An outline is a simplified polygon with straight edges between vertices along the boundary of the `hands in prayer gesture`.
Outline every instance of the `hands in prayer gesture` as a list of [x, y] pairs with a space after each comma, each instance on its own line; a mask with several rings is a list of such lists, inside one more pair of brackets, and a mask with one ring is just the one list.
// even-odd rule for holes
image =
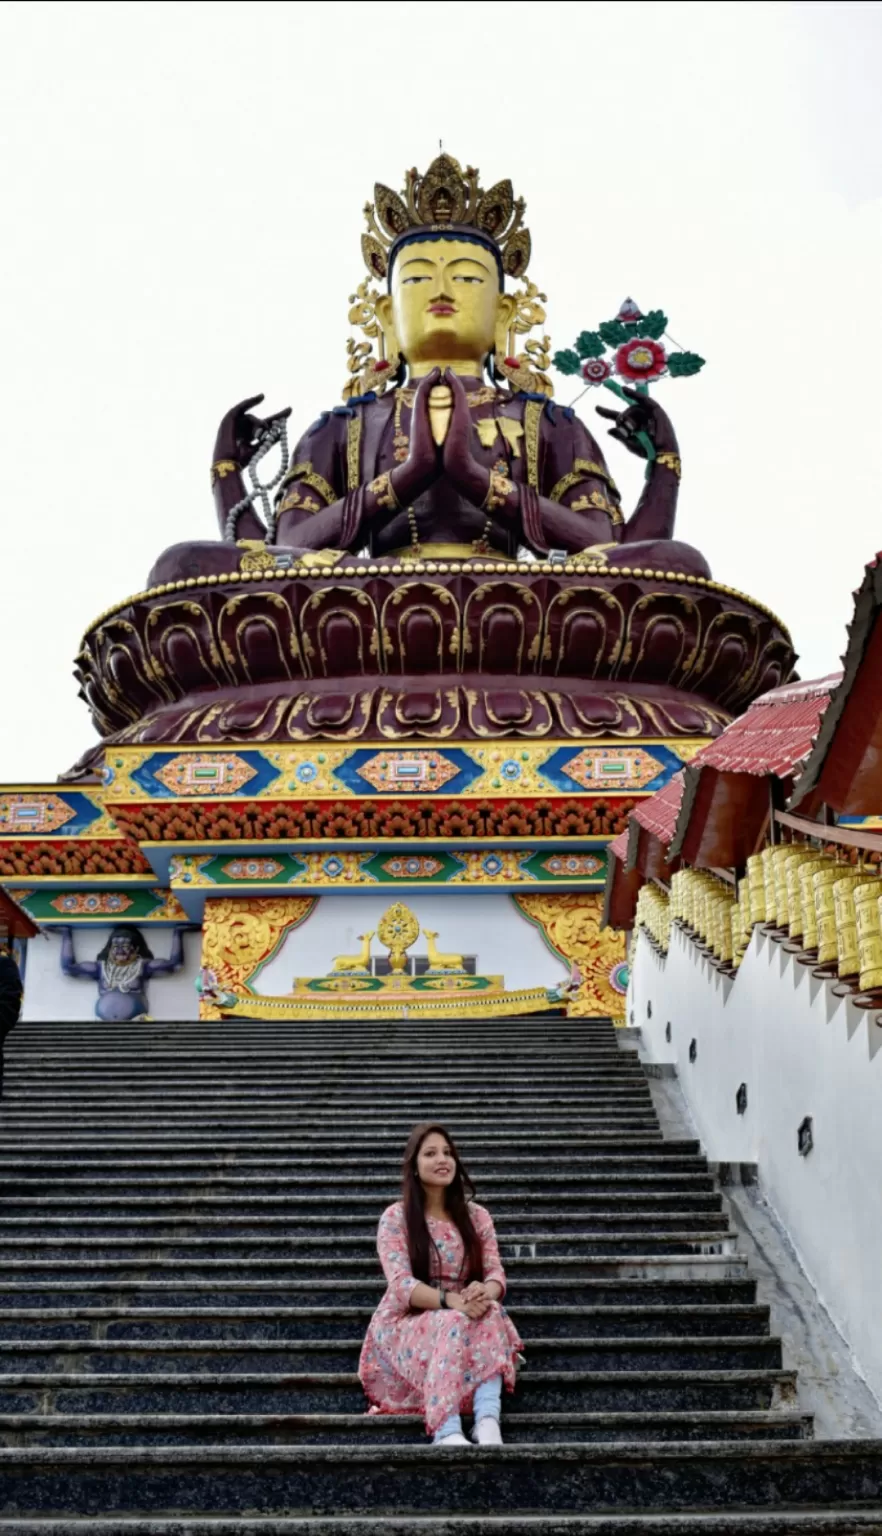
[[[490, 487], [490, 472], [474, 456], [471, 445], [472, 417], [465, 387], [455, 371], [435, 368], [421, 380], [415, 395], [410, 430], [410, 445], [407, 461], [392, 472], [391, 480], [396, 496], [402, 505], [408, 505], [444, 475], [465, 498], [477, 506], [483, 505]], [[440, 383], [448, 384], [453, 396], [452, 412], [443, 445], [437, 445], [433, 438], [429, 412], [429, 397], [432, 390]]]

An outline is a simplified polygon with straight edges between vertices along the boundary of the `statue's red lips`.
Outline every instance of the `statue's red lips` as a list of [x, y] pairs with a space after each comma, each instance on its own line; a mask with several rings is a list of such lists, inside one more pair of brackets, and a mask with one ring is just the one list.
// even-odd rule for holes
[[442, 302], [437, 302], [428, 306], [429, 313], [447, 315], [455, 313], [455, 306], [451, 304]]

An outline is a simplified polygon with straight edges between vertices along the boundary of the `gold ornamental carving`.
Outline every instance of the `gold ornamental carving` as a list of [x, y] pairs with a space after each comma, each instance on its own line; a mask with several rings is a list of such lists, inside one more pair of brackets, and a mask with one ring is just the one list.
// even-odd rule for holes
[[414, 943], [420, 934], [420, 926], [413, 912], [403, 903], [398, 902], [389, 907], [378, 924], [377, 935], [381, 942], [389, 951], [390, 968], [393, 974], [400, 974], [405, 970], [407, 959], [407, 951]]
[[612, 987], [610, 973], [626, 960], [624, 935], [610, 929], [601, 929], [603, 898], [602, 893], [553, 893], [513, 894], [513, 900], [525, 916], [541, 930], [548, 946], [578, 971], [579, 983], [568, 1003], [567, 1014], [572, 1017], [618, 1017], [623, 1014], [623, 996]]
[[[248, 899], [225, 897], [206, 901], [203, 922], [202, 967], [214, 974], [218, 991], [234, 993], [239, 996], [249, 991], [249, 982], [259, 965], [270, 957], [287, 931], [300, 925], [311, 913], [317, 901], [316, 896], [285, 896]], [[201, 1017], [221, 1018], [221, 1011], [208, 1001], [201, 1004]]]

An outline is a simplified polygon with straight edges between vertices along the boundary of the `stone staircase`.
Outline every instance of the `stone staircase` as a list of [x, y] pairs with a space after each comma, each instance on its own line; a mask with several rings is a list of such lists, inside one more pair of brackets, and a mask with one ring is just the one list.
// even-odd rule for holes
[[[0, 1535], [277, 1536], [619, 1536], [882, 1531], [882, 1442], [817, 1441], [733, 1233], [697, 1142], [662, 1139], [642, 1066], [607, 1023], [554, 1020], [427, 1024], [22, 1024], [10, 1039], [0, 1143]], [[505, 1448], [432, 1451], [417, 1421], [368, 1416], [355, 1372], [362, 1335], [382, 1288], [374, 1240], [379, 1211], [397, 1195], [400, 1153], [411, 1124], [430, 1115], [448, 1123], [496, 1223], [511, 1284], [508, 1301], [526, 1343], [528, 1363], [504, 1409]]]

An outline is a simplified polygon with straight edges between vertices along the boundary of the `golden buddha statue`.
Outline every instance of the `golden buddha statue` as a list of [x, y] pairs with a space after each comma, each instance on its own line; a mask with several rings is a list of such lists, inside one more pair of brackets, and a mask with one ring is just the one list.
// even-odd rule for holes
[[[679, 447], [669, 419], [656, 401], [632, 391], [626, 410], [600, 412], [614, 421], [611, 435], [641, 457], [648, 437], [656, 451], [638, 507], [627, 520], [599, 445], [570, 408], [554, 404], [547, 376], [548, 338], [531, 342], [517, 355], [518, 338], [544, 322], [543, 296], [524, 277], [531, 255], [530, 235], [508, 180], [482, 192], [477, 172], [442, 153], [423, 175], [409, 171], [402, 195], [378, 184], [361, 247], [371, 279], [386, 282], [386, 293], [363, 284], [351, 301], [350, 320], [362, 326], [366, 341], [349, 343], [350, 376], [343, 405], [323, 413], [299, 441], [272, 502], [264, 495], [265, 523], [259, 518], [242, 473], [283, 430], [289, 411], [262, 419], [252, 414], [262, 395], [240, 402], [225, 414], [217, 434], [211, 480], [223, 543], [178, 544], [162, 555], [150, 574], [149, 585], [238, 569], [240, 540], [257, 541], [308, 559], [325, 551], [408, 562], [423, 558], [512, 559], [524, 545], [537, 557], [591, 551], [592, 563], [710, 576], [700, 552], [673, 539], [680, 469]], [[526, 282], [520, 291], [506, 291], [506, 280]]]

